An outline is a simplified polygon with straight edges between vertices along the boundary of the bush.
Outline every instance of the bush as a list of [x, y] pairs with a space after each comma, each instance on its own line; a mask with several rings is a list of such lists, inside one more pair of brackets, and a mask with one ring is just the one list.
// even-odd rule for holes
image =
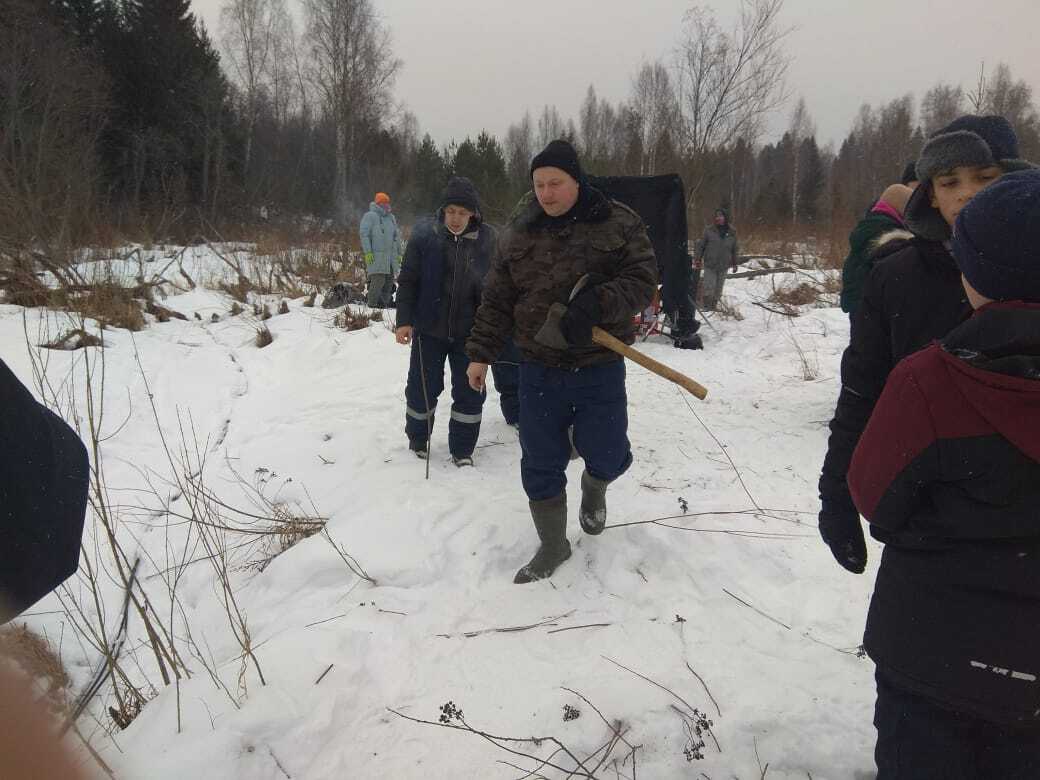
[[820, 293], [820, 289], [807, 283], [803, 282], [794, 287], [782, 287], [778, 288], [772, 293], [768, 299], [770, 302], [789, 305], [790, 306], [802, 306], [812, 304], [816, 302]]

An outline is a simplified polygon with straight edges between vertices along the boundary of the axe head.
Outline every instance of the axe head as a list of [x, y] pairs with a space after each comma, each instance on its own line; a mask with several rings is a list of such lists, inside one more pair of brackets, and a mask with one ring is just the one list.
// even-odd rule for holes
[[534, 338], [537, 343], [559, 350], [567, 350], [570, 346], [564, 337], [560, 328], [560, 323], [567, 310], [566, 305], [556, 302], [550, 307], [545, 321], [536, 334]]

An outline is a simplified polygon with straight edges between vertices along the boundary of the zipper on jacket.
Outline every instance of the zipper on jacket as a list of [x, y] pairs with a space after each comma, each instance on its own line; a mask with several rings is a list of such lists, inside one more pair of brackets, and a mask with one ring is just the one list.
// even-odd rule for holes
[[459, 236], [452, 235], [455, 245], [455, 256], [453, 264], [453, 269], [451, 289], [451, 302], [449, 308], [449, 313], [447, 327], [447, 336], [449, 340], [453, 338], [453, 329], [455, 312], [458, 295], [457, 286], [457, 282], [459, 258], [459, 249], [461, 244]]

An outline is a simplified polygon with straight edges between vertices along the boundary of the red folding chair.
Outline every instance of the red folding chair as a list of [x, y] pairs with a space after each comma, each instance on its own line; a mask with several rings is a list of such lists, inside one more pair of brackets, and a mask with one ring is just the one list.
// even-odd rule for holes
[[652, 302], [642, 311], [634, 315], [633, 321], [637, 331], [637, 335], [640, 341], [645, 341], [652, 335], [664, 335], [663, 326], [663, 316], [661, 312], [660, 288], [655, 291]]

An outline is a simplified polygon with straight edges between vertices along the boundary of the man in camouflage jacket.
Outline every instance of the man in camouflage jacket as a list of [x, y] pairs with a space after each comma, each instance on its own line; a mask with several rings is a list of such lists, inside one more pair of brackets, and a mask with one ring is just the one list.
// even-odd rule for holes
[[[531, 162], [534, 195], [523, 198], [499, 241], [498, 253], [487, 281], [466, 350], [471, 362], [468, 373], [473, 389], [482, 389], [487, 370], [511, 334], [522, 355], [520, 375], [520, 436], [522, 451], [521, 477], [541, 544], [533, 560], [519, 571], [514, 582], [523, 583], [548, 577], [571, 554], [566, 535], [566, 469], [572, 447], [567, 432], [573, 428], [573, 445], [585, 462], [579, 520], [586, 533], [601, 533], [606, 519], [605, 491], [608, 484], [626, 471], [632, 459], [627, 433], [627, 407], [624, 359], [592, 342], [592, 328], [597, 325], [628, 344], [634, 340], [633, 315], [649, 304], [656, 289], [657, 273], [654, 253], [642, 221], [631, 209], [606, 197], [587, 183], [573, 147], [565, 141], [553, 141]], [[570, 347], [561, 351], [538, 342], [535, 338], [554, 302], [568, 304], [560, 328]], [[583, 277], [587, 283], [575, 295], [575, 287]]]

